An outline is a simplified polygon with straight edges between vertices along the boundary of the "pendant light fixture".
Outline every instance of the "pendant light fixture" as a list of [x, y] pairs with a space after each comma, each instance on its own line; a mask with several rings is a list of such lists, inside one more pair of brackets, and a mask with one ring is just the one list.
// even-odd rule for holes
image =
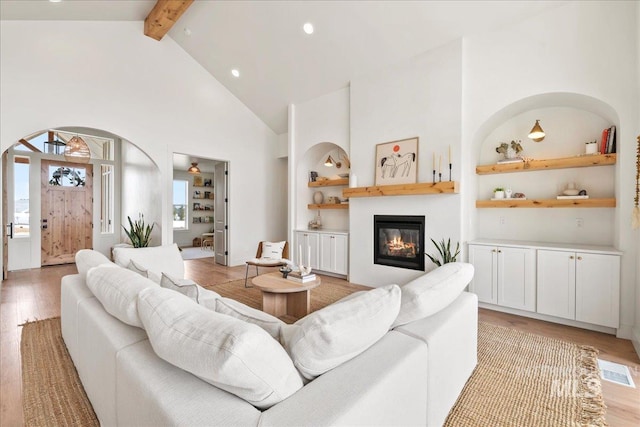
[[333, 159], [331, 155], [329, 155], [327, 159], [324, 164], [324, 165], [328, 167], [332, 167], [335, 165], [337, 168], [341, 168], [342, 164], [341, 162], [337, 162]]
[[528, 136], [531, 139], [536, 142], [541, 142], [545, 137], [545, 133], [543, 129], [541, 127], [539, 123], [539, 119], [537, 119], [535, 123]]
[[65, 161], [69, 162], [86, 164], [90, 161], [91, 157], [91, 153], [89, 148], [84, 140], [80, 137], [76, 135], [69, 140], [65, 147], [64, 153]]
[[196, 162], [192, 162], [191, 165], [192, 166], [188, 168], [187, 172], [193, 174], [200, 174], [201, 172], [197, 165], [199, 164]]

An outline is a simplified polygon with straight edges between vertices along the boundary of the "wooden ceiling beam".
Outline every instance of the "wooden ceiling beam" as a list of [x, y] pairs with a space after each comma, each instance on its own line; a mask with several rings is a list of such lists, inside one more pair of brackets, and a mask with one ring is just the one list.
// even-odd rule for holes
[[144, 21], [144, 34], [156, 40], [160, 41], [178, 20], [183, 13], [187, 10], [194, 0], [158, 0], [156, 4]]
[[23, 145], [29, 149], [34, 152], [40, 152], [42, 151], [24, 139], [20, 139], [19, 142], [19, 143]]

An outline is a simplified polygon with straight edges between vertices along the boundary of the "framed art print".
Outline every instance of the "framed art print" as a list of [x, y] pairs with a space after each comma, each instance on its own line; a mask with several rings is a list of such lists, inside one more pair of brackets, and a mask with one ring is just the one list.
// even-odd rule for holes
[[382, 143], [376, 145], [375, 186], [413, 183], [417, 183], [417, 177], [418, 143], [420, 138], [416, 137], [407, 139]]

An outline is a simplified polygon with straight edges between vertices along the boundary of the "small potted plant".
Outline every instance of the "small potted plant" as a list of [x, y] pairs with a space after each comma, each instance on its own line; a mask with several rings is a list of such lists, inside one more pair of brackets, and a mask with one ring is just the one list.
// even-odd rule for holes
[[139, 219], [134, 221], [133, 222], [129, 216], [127, 217], [130, 227], [128, 231], [123, 224], [122, 226], [133, 247], [135, 248], [148, 247], [149, 243], [151, 239], [151, 233], [155, 224], [147, 225], [145, 223], [143, 214], [139, 214]]
[[456, 262], [458, 256], [460, 252], [460, 246], [459, 241], [456, 245], [455, 250], [452, 250], [451, 245], [450, 238], [445, 242], [444, 237], [439, 244], [431, 238], [431, 240], [438, 251], [439, 256], [437, 255], [432, 255], [425, 253], [425, 254], [432, 262], [438, 266], [441, 266], [447, 263]]
[[494, 198], [497, 199], [504, 199], [505, 197], [505, 191], [503, 187], [496, 187], [494, 190]]

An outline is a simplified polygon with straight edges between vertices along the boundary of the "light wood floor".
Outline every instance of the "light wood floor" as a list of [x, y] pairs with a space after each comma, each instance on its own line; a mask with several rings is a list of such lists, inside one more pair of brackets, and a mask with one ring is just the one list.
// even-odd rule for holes
[[[9, 273], [8, 279], [3, 282], [0, 291], [0, 426], [23, 426], [21, 403], [21, 376], [19, 346], [21, 329], [19, 325], [29, 320], [44, 319], [60, 315], [60, 280], [62, 276], [76, 272], [75, 265], [68, 265]], [[600, 358], [628, 365], [638, 388], [633, 389], [603, 381], [603, 394], [608, 407], [607, 420], [610, 426], [640, 426], [640, 361], [634, 351], [630, 341], [618, 339], [613, 336], [492, 311], [480, 309], [480, 320], [550, 337], [593, 346], [600, 350]], [[245, 266], [228, 268], [216, 265], [213, 258], [185, 261], [186, 276], [205, 286], [244, 278]], [[323, 281], [344, 282], [339, 279], [323, 276]], [[254, 275], [256, 270], [250, 270], [250, 275]], [[269, 270], [261, 269], [260, 274]]]

